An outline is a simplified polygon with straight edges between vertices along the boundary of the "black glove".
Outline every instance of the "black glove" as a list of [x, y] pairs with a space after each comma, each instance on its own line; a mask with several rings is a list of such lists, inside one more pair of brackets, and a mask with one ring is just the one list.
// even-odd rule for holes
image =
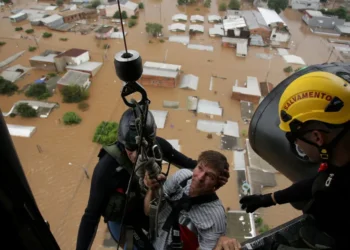
[[247, 213], [251, 213], [255, 211], [257, 209], [261, 207], [269, 207], [273, 205], [275, 205], [274, 201], [272, 200], [271, 193], [270, 194], [260, 195], [252, 195], [243, 197], [240, 201], [241, 207], [244, 211], [245, 209]]

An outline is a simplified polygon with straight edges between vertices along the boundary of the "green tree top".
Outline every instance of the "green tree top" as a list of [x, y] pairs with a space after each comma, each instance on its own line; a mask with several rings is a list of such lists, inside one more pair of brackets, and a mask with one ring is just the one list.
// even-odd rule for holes
[[157, 37], [159, 33], [160, 35], [162, 32], [162, 28], [164, 27], [160, 24], [156, 23], [146, 23], [146, 32], [154, 37]]
[[268, 3], [268, 7], [271, 9], [275, 10], [278, 14], [282, 11], [286, 9], [288, 6], [288, 0], [269, 0]]

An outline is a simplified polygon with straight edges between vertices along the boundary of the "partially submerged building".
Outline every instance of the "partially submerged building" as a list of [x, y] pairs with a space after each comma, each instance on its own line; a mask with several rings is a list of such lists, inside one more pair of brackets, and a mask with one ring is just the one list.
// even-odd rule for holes
[[0, 75], [5, 79], [9, 81], [14, 82], [16, 81], [28, 72], [31, 68], [28, 68], [23, 66], [19, 64], [17, 64], [2, 71]]
[[262, 8], [258, 8], [258, 9], [267, 25], [271, 28], [271, 30], [270, 41], [279, 42], [287, 42], [290, 40], [291, 36], [287, 25], [277, 13], [273, 10]]
[[168, 29], [169, 31], [178, 32], [185, 32], [186, 30], [186, 24], [179, 23], [175, 23], [170, 25], [169, 24]]
[[247, 76], [246, 87], [241, 87], [236, 84], [233, 86], [232, 91], [232, 99], [234, 99], [240, 101], [242, 100], [247, 101], [254, 103], [259, 103], [259, 101], [261, 97], [261, 93], [259, 83], [256, 77]]
[[192, 15], [190, 18], [190, 22], [193, 23], [203, 23], [204, 21], [204, 16], [198, 15]]
[[249, 30], [243, 17], [237, 16], [226, 16], [228, 17], [223, 20], [223, 26], [224, 32], [226, 37], [235, 38], [249, 38], [250, 34]]
[[224, 28], [223, 30], [223, 25], [221, 24], [215, 24], [213, 28], [209, 28], [209, 36], [214, 37], [221, 37], [225, 35]]
[[113, 26], [103, 25], [102, 26], [98, 28], [95, 32], [95, 35], [97, 39], [105, 39], [109, 38], [114, 31], [114, 27]]
[[289, 5], [293, 8], [291, 9], [300, 10], [319, 10], [321, 5], [320, 2], [320, 0], [290, 0], [290, 4]]
[[82, 49], [72, 48], [54, 57], [54, 59], [56, 66], [58, 72], [63, 72], [67, 66], [78, 65], [82, 64], [89, 61], [90, 60], [90, 56], [88, 51]]
[[28, 16], [27, 13], [23, 12], [19, 12], [19, 13], [12, 15], [9, 17], [11, 22], [15, 22], [14, 23], [22, 21], [27, 19]]
[[335, 16], [325, 15], [321, 12], [319, 11], [309, 10], [305, 10], [302, 19], [312, 30], [312, 28], [327, 29], [335, 29], [336, 26], [340, 25], [344, 25], [345, 21], [344, 19], [340, 19], [339, 17]]
[[176, 14], [172, 16], [172, 21], [177, 22], [187, 22], [188, 17], [186, 16], [188, 15], [182, 14]]
[[59, 54], [62, 52], [47, 50], [38, 56], [31, 57], [29, 60], [30, 65], [35, 68], [50, 71], [57, 71], [56, 63], [54, 58]]
[[57, 87], [60, 91], [64, 86], [75, 85], [77, 85], [83, 88], [87, 89], [89, 88], [91, 83], [90, 80], [90, 74], [82, 72], [80, 72], [72, 70], [68, 70], [66, 74], [57, 82]]
[[41, 19], [42, 24], [50, 28], [55, 28], [60, 26], [65, 23], [62, 16], [57, 14], [55, 14]]
[[181, 65], [165, 64], [166, 63], [150, 62], [146, 61], [144, 64], [143, 73], [139, 82], [143, 85], [162, 87], [175, 88], [179, 79]]
[[270, 39], [271, 34], [271, 30], [269, 26], [267, 24], [259, 11], [253, 10], [243, 10], [239, 12], [245, 20], [251, 36], [253, 35], [256, 36], [261, 36], [263, 40], [267, 40]]
[[65, 68], [68, 70], [72, 70], [86, 73], [90, 74], [91, 77], [95, 76], [97, 73], [101, 68], [103, 64], [100, 62], [92, 62], [88, 61], [78, 65], [69, 65]]
[[204, 26], [202, 25], [195, 24], [191, 24], [189, 27], [189, 32], [192, 33], [204, 33]]
[[222, 20], [221, 16], [217, 15], [208, 15], [208, 22], [211, 23], [217, 23], [222, 22]]

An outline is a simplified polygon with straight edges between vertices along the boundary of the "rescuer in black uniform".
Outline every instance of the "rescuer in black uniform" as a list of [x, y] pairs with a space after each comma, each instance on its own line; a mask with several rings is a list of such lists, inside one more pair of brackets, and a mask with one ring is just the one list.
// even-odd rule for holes
[[[297, 147], [299, 153], [303, 152], [312, 162], [320, 162], [320, 168], [313, 178], [300, 181], [285, 189], [271, 194], [245, 196], [240, 201], [243, 209], [250, 213], [261, 207], [266, 207], [293, 202], [308, 201], [302, 212], [309, 214], [315, 219], [315, 226], [300, 229], [299, 234], [305, 244], [312, 249], [350, 249], [349, 237], [350, 233], [349, 227], [350, 219], [348, 212], [350, 196], [350, 131], [350, 86], [348, 82], [339, 76], [326, 72], [312, 72], [304, 75], [291, 82], [282, 95], [279, 103], [280, 129], [285, 132], [287, 138], [293, 147]], [[292, 247], [287, 248], [281, 244], [272, 244], [274, 249], [296, 249]], [[326, 248], [314, 248], [318, 245]]]
[[[137, 160], [137, 152], [135, 118], [132, 109], [128, 109], [122, 116], [119, 124], [118, 133], [118, 140], [115, 144], [102, 148], [98, 156], [99, 160], [94, 170], [91, 185], [89, 200], [79, 228], [76, 250], [85, 250], [90, 249], [101, 217], [102, 215], [107, 223], [114, 240], [118, 240], [120, 231], [120, 226], [122, 214], [122, 204], [125, 204], [124, 196], [128, 183], [134, 162]], [[158, 145], [163, 159], [179, 168], [183, 168], [194, 169], [198, 162], [187, 157], [173, 148], [169, 142], [162, 138], [156, 136], [156, 126], [154, 118], [152, 114], [148, 112], [145, 128], [145, 138], [148, 143]], [[135, 228], [135, 233], [142, 237], [142, 229], [148, 230], [148, 217], [145, 216], [143, 210], [143, 198], [139, 189], [138, 185], [135, 185], [134, 193], [135, 197], [128, 203], [126, 216], [123, 225], [131, 225]], [[142, 238], [139, 240], [134, 240], [134, 244], [139, 249], [152, 249], [147, 244], [147, 239]], [[221, 178], [221, 186], [227, 182], [229, 175], [228, 170]]]

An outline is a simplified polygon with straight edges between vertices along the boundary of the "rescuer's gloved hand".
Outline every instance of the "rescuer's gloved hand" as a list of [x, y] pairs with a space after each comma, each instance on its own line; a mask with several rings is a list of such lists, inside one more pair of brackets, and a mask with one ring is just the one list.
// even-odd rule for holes
[[266, 194], [264, 195], [251, 195], [243, 197], [240, 201], [241, 207], [244, 211], [245, 209], [247, 213], [251, 213], [255, 211], [257, 209], [261, 207], [267, 207], [275, 205], [275, 203], [272, 198], [271, 194]]

